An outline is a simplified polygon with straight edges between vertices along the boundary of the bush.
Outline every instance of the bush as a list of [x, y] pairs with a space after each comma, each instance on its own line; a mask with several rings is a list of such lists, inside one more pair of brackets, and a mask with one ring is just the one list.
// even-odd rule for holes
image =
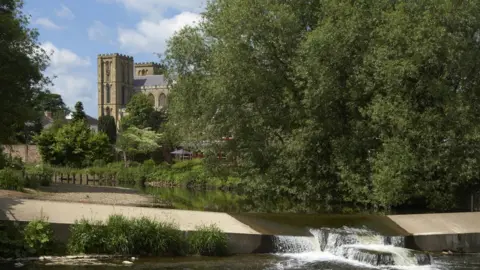
[[39, 185], [44, 186], [48, 186], [51, 184], [54, 172], [54, 171], [50, 166], [46, 165], [36, 165], [34, 166], [29, 166], [25, 168], [26, 173], [25, 186], [31, 188], [35, 188]]
[[0, 189], [15, 190], [21, 191], [24, 187], [24, 180], [21, 171], [15, 170], [9, 168], [5, 168], [5, 169], [0, 170]]
[[92, 164], [93, 167], [101, 167], [106, 166], [106, 162], [102, 159], [96, 159], [98, 160], [94, 160]]
[[99, 254], [104, 253], [106, 249], [105, 244], [106, 233], [105, 226], [100, 222], [89, 221], [85, 219], [76, 222], [70, 227], [71, 235], [68, 242], [67, 247], [68, 252], [72, 254]]
[[146, 255], [184, 255], [185, 243], [183, 233], [172, 224], [159, 222], [144, 217], [137, 219], [133, 219], [130, 237], [130, 242], [135, 243], [132, 247], [131, 251], [133, 254]]
[[185, 246], [185, 240], [181, 231], [171, 224], [158, 222], [147, 218], [133, 219], [129, 219], [120, 215], [111, 215], [105, 224], [101, 222], [90, 222], [87, 220], [82, 220], [74, 224], [71, 230], [72, 234], [69, 240], [68, 249], [69, 253], [74, 254], [100, 254], [139, 255], [151, 255], [155, 256], [170, 255], [180, 255], [184, 254]]
[[53, 232], [50, 224], [46, 220], [42, 219], [38, 219], [29, 222], [24, 229], [24, 239], [26, 248], [28, 252], [34, 255], [45, 255], [53, 246]]
[[216, 225], [212, 225], [206, 226], [197, 227], [195, 231], [189, 233], [188, 238], [189, 252], [192, 254], [198, 254], [204, 256], [223, 256], [227, 255], [228, 251], [227, 246], [227, 238], [226, 234], [221, 231]]
[[6, 162], [6, 167], [17, 170], [22, 170], [24, 168], [24, 164], [23, 160], [19, 157], [14, 157], [10, 159], [7, 159]]

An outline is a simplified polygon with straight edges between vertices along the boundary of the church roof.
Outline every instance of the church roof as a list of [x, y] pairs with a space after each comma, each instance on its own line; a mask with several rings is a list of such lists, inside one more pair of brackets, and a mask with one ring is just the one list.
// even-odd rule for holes
[[144, 76], [135, 76], [134, 79], [134, 87], [151, 86], [166, 86], [167, 84], [166, 80], [165, 80], [163, 75], [148, 75]]

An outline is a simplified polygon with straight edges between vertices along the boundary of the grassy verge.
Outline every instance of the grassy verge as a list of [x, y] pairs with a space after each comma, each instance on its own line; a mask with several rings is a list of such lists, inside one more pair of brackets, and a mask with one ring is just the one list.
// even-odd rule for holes
[[96, 254], [129, 255], [166, 256], [180, 256], [188, 254], [197, 254], [207, 256], [220, 256], [227, 255], [226, 235], [216, 227], [200, 227], [198, 232], [190, 233], [188, 237], [173, 224], [160, 222], [146, 218], [139, 218], [127, 219], [126, 217], [118, 215], [112, 215], [105, 223], [99, 222], [94, 222], [84, 219], [76, 222], [71, 229], [72, 234], [68, 244], [68, 252], [71, 254]]

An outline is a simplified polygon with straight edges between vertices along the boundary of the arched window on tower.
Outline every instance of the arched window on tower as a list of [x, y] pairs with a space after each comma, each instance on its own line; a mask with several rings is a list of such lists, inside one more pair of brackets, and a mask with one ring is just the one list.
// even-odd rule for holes
[[152, 105], [153, 106], [155, 106], [155, 99], [152, 93], [151, 92], [148, 96], [148, 98], [150, 102]]
[[126, 95], [125, 86], [122, 86], [121, 98], [122, 102], [122, 103], [120, 104], [125, 105], [126, 99]]
[[105, 110], [105, 115], [110, 116], [111, 115], [111, 111], [109, 107], [108, 106]]
[[111, 99], [111, 92], [110, 85], [108, 84], [106, 84], [106, 103], [110, 103]]
[[161, 95], [160, 93], [159, 100], [159, 107], [164, 108], [166, 105], [166, 95], [162, 93]]

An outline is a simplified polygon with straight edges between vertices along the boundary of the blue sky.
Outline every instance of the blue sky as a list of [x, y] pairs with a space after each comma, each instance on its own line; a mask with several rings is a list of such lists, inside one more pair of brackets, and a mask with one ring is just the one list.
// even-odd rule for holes
[[205, 0], [25, 0], [24, 11], [31, 16], [31, 26], [39, 29], [41, 46], [48, 52], [52, 53], [50, 66], [46, 72], [47, 76], [56, 76], [51, 91], [61, 94], [67, 106], [72, 107], [78, 100], [83, 101], [86, 113], [97, 118], [96, 56], [100, 54], [116, 52], [133, 56], [136, 62], [158, 61], [157, 53], [163, 53], [165, 49], [165, 41], [183, 26], [197, 22]]

